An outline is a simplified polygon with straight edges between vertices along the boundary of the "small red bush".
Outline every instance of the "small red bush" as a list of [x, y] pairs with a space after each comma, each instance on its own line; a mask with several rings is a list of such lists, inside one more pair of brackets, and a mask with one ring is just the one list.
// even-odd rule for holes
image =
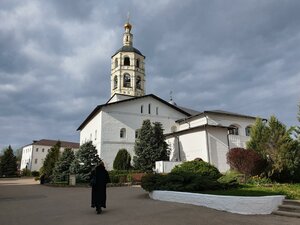
[[250, 149], [238, 148], [231, 148], [227, 154], [227, 162], [230, 166], [231, 168], [236, 170], [246, 175], [247, 176], [253, 176], [261, 174], [265, 168], [266, 164], [265, 160], [264, 160], [260, 154], [255, 151]]

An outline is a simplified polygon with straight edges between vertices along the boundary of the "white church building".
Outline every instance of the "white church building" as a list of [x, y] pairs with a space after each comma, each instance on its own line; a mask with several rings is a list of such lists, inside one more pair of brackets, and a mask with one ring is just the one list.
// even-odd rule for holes
[[132, 25], [128, 23], [124, 24], [125, 31], [123, 38], [123, 47], [118, 50], [111, 58], [111, 97], [106, 103], [97, 106], [87, 117], [77, 129], [80, 133], [80, 145], [91, 140], [96, 147], [99, 155], [106, 165], [107, 169], [111, 170], [116, 154], [121, 148], [125, 148], [133, 157], [134, 153], [134, 146], [136, 138], [144, 120], [148, 119], [153, 122], [160, 122], [163, 127], [167, 142], [171, 150], [170, 161], [185, 161], [200, 158], [214, 165], [222, 172], [228, 171], [229, 167], [226, 161], [226, 154], [231, 147], [244, 147], [249, 138], [250, 130], [251, 125], [255, 122], [255, 117], [217, 110], [199, 112], [195, 110], [189, 109], [176, 105], [172, 100], [168, 102], [153, 94], [146, 94], [145, 89], [146, 78], [145, 73], [145, 56], [137, 49], [133, 47], [133, 36], [131, 32]]

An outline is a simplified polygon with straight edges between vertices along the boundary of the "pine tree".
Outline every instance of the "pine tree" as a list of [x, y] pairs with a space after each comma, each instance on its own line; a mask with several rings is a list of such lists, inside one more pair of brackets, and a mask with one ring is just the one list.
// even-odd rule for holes
[[89, 182], [91, 173], [95, 166], [101, 162], [101, 160], [94, 145], [93, 145], [91, 141], [90, 141], [80, 146], [79, 151], [75, 154], [75, 158], [72, 163], [70, 168], [70, 172], [74, 174], [76, 174], [76, 178], [77, 182]]
[[127, 150], [125, 149], [120, 149], [117, 154], [113, 163], [113, 168], [116, 170], [129, 170], [131, 167], [131, 157]]
[[260, 120], [262, 119], [257, 119], [255, 125], [251, 128], [250, 140], [247, 144], [247, 149], [252, 149], [256, 151], [263, 156], [263, 158], [267, 160], [268, 165], [265, 170], [266, 176], [278, 181], [294, 181], [298, 179], [297, 177], [300, 172], [300, 151], [297, 141], [291, 138], [291, 129], [287, 129], [285, 125], [280, 122], [275, 116], [271, 116], [267, 123], [265, 124]]
[[46, 178], [51, 180], [52, 178], [53, 171], [55, 166], [55, 163], [58, 161], [60, 152], [61, 142], [59, 141], [52, 147], [51, 148], [49, 152], [46, 156], [45, 161], [44, 159], [43, 165], [40, 170], [40, 174], [43, 174]]
[[64, 181], [68, 180], [68, 177], [70, 173], [70, 167], [75, 157], [73, 150], [69, 148], [66, 148], [59, 159], [55, 164], [55, 166], [53, 172], [53, 181], [56, 182]]
[[134, 167], [143, 171], [152, 171], [155, 166], [155, 161], [168, 160], [169, 153], [168, 150], [168, 146], [164, 139], [162, 125], [159, 123], [154, 123], [154, 126], [152, 127], [150, 120], [144, 120], [142, 126], [140, 130], [139, 138], [136, 140], [134, 149], [135, 153], [134, 160]]
[[252, 149], [256, 151], [261, 154], [266, 159], [265, 146], [267, 139], [266, 129], [266, 125], [261, 118], [257, 118], [254, 125], [251, 128], [250, 135], [250, 139], [247, 143], [247, 149]]
[[4, 152], [3, 156], [1, 157], [0, 166], [0, 175], [2, 176], [9, 177], [16, 176], [17, 174], [17, 160], [10, 145], [9, 146]]

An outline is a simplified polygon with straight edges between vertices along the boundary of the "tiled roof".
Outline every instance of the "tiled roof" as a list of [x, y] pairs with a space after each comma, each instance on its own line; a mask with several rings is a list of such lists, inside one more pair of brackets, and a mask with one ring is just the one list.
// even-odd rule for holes
[[[38, 141], [35, 141], [35, 139], [31, 145], [36, 145], [49, 146], [53, 146], [60, 140], [52, 140], [46, 139], [42, 139]], [[68, 148], [79, 148], [79, 143], [64, 141], [60, 141], [61, 143], [61, 147]]]

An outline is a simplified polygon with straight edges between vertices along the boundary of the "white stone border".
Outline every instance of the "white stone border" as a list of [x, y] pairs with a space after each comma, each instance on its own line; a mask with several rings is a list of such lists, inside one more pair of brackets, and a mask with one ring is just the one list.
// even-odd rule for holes
[[220, 195], [200, 194], [183, 192], [165, 191], [154, 191], [149, 193], [150, 198], [157, 200], [165, 201], [182, 203], [191, 204], [199, 206], [203, 206], [215, 209], [234, 213], [243, 214], [270, 214], [274, 211], [278, 209], [278, 206], [282, 204], [282, 202], [285, 197], [284, 195], [264, 196], [258, 197], [228, 196]]

